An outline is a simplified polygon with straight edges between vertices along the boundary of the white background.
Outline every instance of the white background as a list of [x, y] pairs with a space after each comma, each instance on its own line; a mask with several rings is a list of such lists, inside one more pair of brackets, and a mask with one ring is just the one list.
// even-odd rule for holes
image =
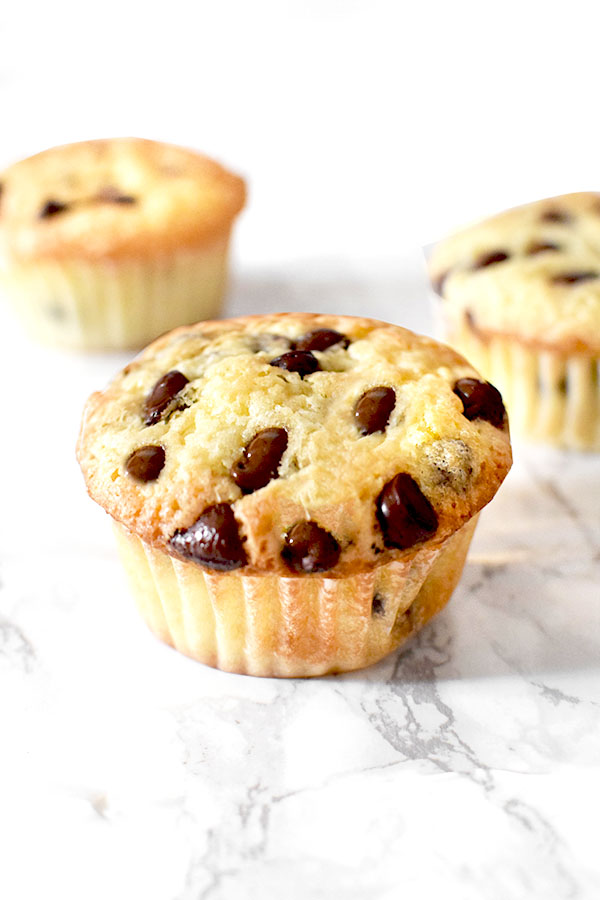
[[525, 0], [500, 2], [369, 0], [236, 0], [139, 2], [4, 2], [0, 15], [0, 166], [52, 144], [93, 137], [132, 134], [188, 144], [218, 157], [248, 178], [250, 202], [239, 229], [237, 247], [241, 262], [267, 262], [302, 258], [375, 259], [394, 256], [405, 248], [430, 242], [454, 226], [517, 203], [553, 193], [598, 187], [599, 150], [598, 5], [594, 0]]

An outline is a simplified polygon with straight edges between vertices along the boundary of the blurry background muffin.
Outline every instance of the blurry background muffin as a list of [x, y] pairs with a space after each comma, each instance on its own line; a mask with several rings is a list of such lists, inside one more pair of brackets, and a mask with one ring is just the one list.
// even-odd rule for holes
[[173, 326], [219, 315], [226, 285], [228, 247], [233, 221], [245, 203], [245, 182], [212, 160], [189, 149], [132, 137], [82, 142], [55, 147], [14, 164], [0, 176], [0, 285], [33, 335], [45, 341], [63, 346], [86, 349], [137, 348]]
[[571, 448], [600, 449], [600, 193], [577, 193], [539, 201], [501, 214], [445, 240], [436, 247], [430, 260], [430, 276], [441, 301], [441, 317], [447, 339], [455, 346], [501, 390], [509, 411], [512, 432]]

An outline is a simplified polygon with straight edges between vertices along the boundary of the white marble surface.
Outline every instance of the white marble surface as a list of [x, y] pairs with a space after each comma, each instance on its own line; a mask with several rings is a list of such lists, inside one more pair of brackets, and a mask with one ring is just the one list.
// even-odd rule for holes
[[[364, 672], [309, 681], [263, 680], [221, 673], [191, 662], [156, 641], [137, 618], [115, 557], [108, 519], [85, 495], [73, 452], [81, 407], [88, 392], [103, 385], [125, 357], [81, 357], [32, 346], [4, 312], [0, 326], [2, 393], [0, 583], [0, 897], [10, 900], [60, 896], [61, 900], [326, 900], [389, 900], [393, 898], [465, 900], [595, 900], [600, 894], [600, 868], [597, 844], [600, 791], [600, 457], [516, 446], [516, 464], [496, 500], [483, 514], [463, 578], [448, 608], [403, 652]], [[360, 271], [306, 263], [283, 270], [245, 270], [235, 280], [231, 312], [300, 308], [365, 313], [427, 329], [418, 270], [400, 264]]]

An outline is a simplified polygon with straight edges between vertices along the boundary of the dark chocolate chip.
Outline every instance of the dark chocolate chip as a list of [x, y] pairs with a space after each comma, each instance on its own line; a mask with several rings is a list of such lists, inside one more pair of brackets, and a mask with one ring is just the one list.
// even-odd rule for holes
[[146, 445], [135, 450], [131, 453], [126, 462], [126, 470], [129, 475], [138, 481], [147, 482], [156, 480], [163, 468], [165, 463], [165, 451], [163, 447], [158, 445]]
[[500, 392], [492, 384], [473, 378], [466, 377], [458, 380], [455, 384], [453, 390], [463, 403], [463, 414], [468, 420], [483, 419], [500, 428], [504, 423], [505, 410]]
[[499, 250], [485, 254], [484, 254], [477, 258], [473, 266], [474, 269], [479, 269], [508, 260], [510, 255], [504, 251]]
[[179, 370], [172, 370], [160, 378], [146, 399], [143, 407], [144, 421], [146, 425], [152, 425], [159, 421], [163, 413], [177, 394], [183, 389], [189, 380]]
[[563, 210], [557, 209], [549, 209], [541, 215], [541, 221], [552, 223], [560, 223], [565, 224], [571, 221], [571, 216]]
[[231, 506], [225, 502], [207, 507], [190, 528], [176, 531], [169, 541], [171, 547], [181, 556], [220, 571], [228, 571], [244, 566], [247, 560], [235, 517]]
[[382, 594], [376, 592], [373, 597], [372, 604], [372, 615], [377, 616], [382, 616], [385, 612], [385, 599]]
[[438, 526], [438, 520], [434, 509], [429, 501], [423, 494], [415, 480], [408, 473], [399, 473], [386, 484], [377, 499], [377, 517], [382, 530], [386, 546], [405, 549], [427, 538], [435, 532]]
[[287, 533], [281, 555], [288, 566], [295, 572], [313, 573], [329, 570], [337, 564], [340, 554], [340, 546], [330, 533], [311, 521], [296, 523]]
[[349, 345], [350, 341], [343, 334], [331, 329], [317, 329], [306, 334], [297, 341], [295, 345], [296, 350], [301, 351], [324, 351], [337, 344], [343, 343], [344, 349]]
[[552, 282], [557, 285], [569, 285], [599, 278], [598, 277], [598, 273], [593, 271], [576, 271], [559, 274], [553, 277]]
[[261, 430], [256, 434], [244, 449], [242, 456], [235, 462], [231, 469], [232, 478], [244, 493], [250, 493], [263, 487], [276, 477], [279, 465], [288, 443], [287, 431], [283, 428], [274, 427]]
[[316, 357], [309, 351], [296, 350], [285, 353], [270, 361], [270, 365], [283, 368], [291, 372], [296, 372], [302, 377], [313, 373], [320, 370], [320, 365]]
[[96, 196], [96, 200], [103, 202], [107, 202], [126, 205], [129, 204], [133, 204], [136, 202], [136, 198], [130, 195], [123, 193], [113, 186], [107, 186], [99, 191]]
[[539, 241], [541, 242], [533, 242], [529, 244], [525, 251], [527, 255], [536, 255], [543, 252], [550, 251], [558, 251], [561, 249], [559, 245], [551, 242]]
[[367, 435], [385, 430], [396, 401], [395, 391], [389, 387], [379, 386], [368, 390], [360, 397], [355, 406], [354, 413], [357, 425], [362, 435]]
[[59, 201], [49, 200], [40, 211], [39, 216], [41, 218], [47, 218], [63, 212], [68, 209], [68, 205], [60, 202]]

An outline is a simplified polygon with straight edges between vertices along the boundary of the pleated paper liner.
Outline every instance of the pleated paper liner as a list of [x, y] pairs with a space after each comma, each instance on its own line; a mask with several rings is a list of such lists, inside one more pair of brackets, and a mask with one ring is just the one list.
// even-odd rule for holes
[[39, 260], [29, 263], [12, 263], [2, 275], [0, 281], [2, 292], [11, 301], [29, 333], [42, 342], [68, 348], [86, 350], [111, 350], [140, 348], [159, 335], [177, 326], [217, 317], [220, 313], [226, 286], [228, 266], [228, 238], [221, 238], [217, 243], [197, 249], [183, 249], [167, 255], [137, 259], [111, 260]]
[[501, 391], [509, 415], [511, 434], [567, 448], [582, 450], [600, 450], [600, 358], [592, 356], [559, 353], [548, 349], [537, 349], [510, 337], [497, 336], [481, 337], [466, 322], [462, 324], [453, 321], [446, 324], [446, 340]]
[[314, 575], [282, 577], [271, 575], [246, 575], [235, 573], [215, 573], [151, 547], [119, 524], [114, 525], [120, 552], [140, 613], [152, 631], [163, 641], [196, 660], [227, 671], [260, 676], [303, 677], [358, 669], [377, 662], [407, 640], [446, 604], [460, 578], [476, 522], [475, 516], [438, 549], [418, 548], [403, 560], [383, 564], [358, 575], [336, 578]]

